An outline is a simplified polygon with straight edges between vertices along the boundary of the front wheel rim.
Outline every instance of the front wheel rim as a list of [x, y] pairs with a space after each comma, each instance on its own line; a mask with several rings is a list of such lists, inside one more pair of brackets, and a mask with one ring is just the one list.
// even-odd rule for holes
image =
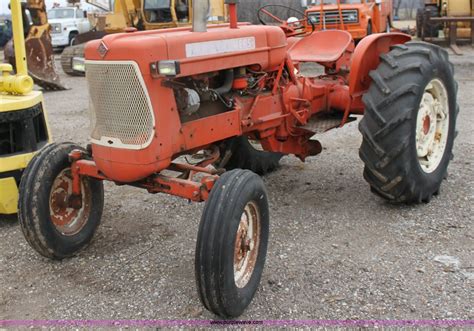
[[257, 261], [260, 242], [260, 238], [261, 228], [260, 224], [261, 220], [259, 209], [255, 202], [251, 201], [246, 205], [242, 214], [237, 232], [234, 249], [234, 279], [235, 283], [238, 288], [244, 288], [249, 282], [255, 268]]
[[72, 208], [69, 203], [69, 199], [72, 194], [72, 177], [70, 167], [62, 171], [55, 179], [51, 188], [49, 203], [50, 218], [53, 225], [58, 232], [65, 236], [73, 236], [80, 232], [84, 227], [87, 224], [91, 210], [91, 189], [88, 182], [82, 181], [81, 180], [82, 204], [81, 208]]
[[433, 173], [439, 166], [444, 156], [447, 146], [449, 131], [449, 123], [450, 121], [448, 95], [447, 90], [441, 80], [437, 79], [433, 79], [426, 87], [418, 111], [416, 127], [416, 150], [418, 159], [420, 166], [425, 173]]

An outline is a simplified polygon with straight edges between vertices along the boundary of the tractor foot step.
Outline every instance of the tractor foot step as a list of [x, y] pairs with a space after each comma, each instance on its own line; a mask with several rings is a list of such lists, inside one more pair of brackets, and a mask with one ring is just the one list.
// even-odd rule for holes
[[[315, 117], [310, 119], [308, 123], [305, 126], [301, 126], [300, 128], [319, 134], [323, 133], [340, 126], [342, 122], [343, 117], [327, 117], [323, 118], [319, 117]], [[356, 120], [356, 117], [349, 117], [346, 124]]]

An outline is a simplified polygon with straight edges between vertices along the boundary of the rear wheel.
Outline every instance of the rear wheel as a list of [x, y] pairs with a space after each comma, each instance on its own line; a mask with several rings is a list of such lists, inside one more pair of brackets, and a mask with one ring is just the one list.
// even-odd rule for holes
[[265, 261], [269, 231], [269, 213], [266, 193], [262, 179], [257, 175], [247, 170], [237, 169], [223, 174], [216, 183], [205, 206], [199, 229], [196, 250], [195, 267], [197, 286], [201, 301], [208, 310], [222, 317], [236, 317], [241, 315], [250, 303], [259, 285]]
[[457, 85], [453, 77], [453, 66], [449, 62], [447, 52], [437, 46], [420, 42], [411, 42], [406, 44], [393, 47], [392, 51], [382, 56], [382, 61], [379, 67], [371, 73], [373, 83], [363, 99], [366, 106], [365, 115], [360, 124], [360, 130], [363, 135], [363, 141], [360, 151], [360, 155], [365, 164], [364, 176], [375, 193], [391, 201], [413, 203], [427, 202], [439, 191], [442, 181], [445, 177], [452, 154], [458, 106], [456, 102]]
[[69, 203], [72, 191], [72, 179], [68, 154], [74, 149], [81, 149], [77, 146], [69, 143], [62, 144], [51, 144], [38, 153], [31, 161], [26, 169], [20, 184], [19, 213], [19, 219], [24, 236], [29, 243], [37, 252], [46, 257], [56, 259], [60, 259], [74, 255], [90, 242], [100, 222], [103, 208], [103, 186], [102, 182], [87, 178], [83, 178], [81, 183], [82, 199], [80, 208], [74, 207]]
[[240, 169], [250, 170], [260, 175], [264, 175], [274, 171], [279, 167], [279, 163], [284, 154], [279, 153], [269, 152], [257, 149], [256, 146], [251, 143], [247, 137], [235, 137], [224, 142], [221, 147], [222, 160], [216, 165], [227, 170]]

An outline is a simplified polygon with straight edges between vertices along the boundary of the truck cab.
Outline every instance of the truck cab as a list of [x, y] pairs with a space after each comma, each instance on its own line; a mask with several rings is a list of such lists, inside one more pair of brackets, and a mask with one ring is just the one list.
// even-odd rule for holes
[[318, 0], [306, 1], [302, 0], [302, 6], [307, 7], [306, 14], [308, 18], [307, 28], [316, 30], [339, 29], [346, 30], [352, 35], [355, 40], [359, 40], [372, 33], [389, 32], [391, 27], [392, 0]]
[[71, 45], [74, 39], [78, 34], [87, 32], [91, 28], [86, 12], [76, 7], [57, 7], [48, 11], [48, 18], [51, 28], [52, 43], [53, 47], [62, 47]]

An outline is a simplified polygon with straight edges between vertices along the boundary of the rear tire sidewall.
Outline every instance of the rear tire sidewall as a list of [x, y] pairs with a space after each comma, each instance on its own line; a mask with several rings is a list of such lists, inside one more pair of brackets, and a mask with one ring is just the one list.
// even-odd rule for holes
[[[234, 317], [239, 316], [242, 312], [250, 303], [259, 285], [265, 262], [269, 232], [269, 223], [268, 202], [263, 197], [265, 193], [254, 182], [246, 186], [241, 192], [239, 199], [236, 203], [231, 215], [231, 223], [223, 241], [222, 254], [220, 260], [223, 266], [224, 275], [221, 285], [224, 293], [229, 293], [229, 300], [225, 300], [229, 314]], [[257, 259], [255, 265], [252, 275], [245, 287], [239, 288], [236, 286], [234, 278], [234, 251], [236, 238], [241, 216], [247, 203], [253, 201], [258, 207], [260, 215], [260, 235]]]
[[416, 144], [417, 117], [419, 109], [413, 114], [411, 123], [410, 146], [410, 157], [413, 162], [409, 176], [415, 176], [414, 180], [418, 179], [419, 185], [423, 187], [428, 191], [433, 192], [437, 190], [446, 173], [450, 161], [452, 157], [452, 152], [454, 141], [456, 122], [456, 89], [454, 81], [450, 74], [446, 69], [447, 67], [438, 63], [429, 74], [425, 74], [421, 85], [424, 88], [420, 90], [417, 101], [420, 106], [426, 86], [434, 79], [439, 79], [443, 84], [446, 89], [448, 97], [449, 113], [449, 128], [447, 141], [443, 156], [436, 170], [430, 173], [425, 172], [422, 168], [418, 159]]

